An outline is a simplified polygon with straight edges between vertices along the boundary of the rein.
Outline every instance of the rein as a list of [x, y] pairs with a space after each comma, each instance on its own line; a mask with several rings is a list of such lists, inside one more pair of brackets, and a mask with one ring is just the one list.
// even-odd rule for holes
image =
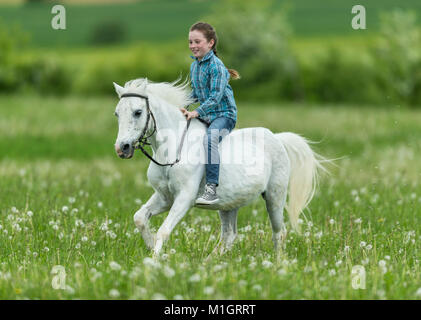
[[[145, 145], [150, 145], [150, 143], [146, 140], [156, 133], [156, 121], [154, 115], [150, 109], [149, 102], [149, 98], [143, 95], [135, 93], [128, 93], [120, 95], [120, 98], [129, 97], [137, 97], [142, 98], [146, 100], [147, 114], [146, 124], [141, 135], [140, 136], [134, 148], [142, 151], [144, 155], [156, 164], [160, 166], [172, 166], [180, 161], [180, 157], [182, 148], [184, 143], [185, 136], [190, 125], [191, 119], [187, 120], [187, 124], [182, 136], [180, 145], [177, 151], [177, 156], [175, 161], [171, 163], [162, 164], [154, 159], [144, 148]], [[150, 117], [153, 121], [153, 132], [146, 137], [145, 136], [147, 129], [149, 125]], [[185, 108], [188, 109], [190, 105]]]

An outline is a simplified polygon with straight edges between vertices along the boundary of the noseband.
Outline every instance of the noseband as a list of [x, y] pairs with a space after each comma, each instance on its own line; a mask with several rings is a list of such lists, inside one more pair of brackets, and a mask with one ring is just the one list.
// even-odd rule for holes
[[[125, 93], [120, 96], [120, 98], [129, 97], [135, 97], [142, 98], [146, 100], [147, 115], [146, 124], [143, 131], [134, 147], [136, 149], [140, 149], [144, 155], [156, 164], [160, 166], [172, 166], [180, 161], [180, 156], [184, 141], [186, 133], [189, 127], [191, 119], [187, 120], [187, 124], [182, 136], [180, 145], [177, 151], [177, 156], [175, 161], [171, 163], [162, 164], [155, 160], [144, 148], [145, 145], [150, 145], [150, 143], [146, 140], [156, 133], [156, 121], [154, 115], [150, 109], [149, 102], [149, 98], [143, 95], [135, 93]], [[145, 136], [147, 130], [149, 125], [150, 117], [153, 121], [153, 132], [146, 137]], [[188, 108], [189, 106], [185, 107]]]

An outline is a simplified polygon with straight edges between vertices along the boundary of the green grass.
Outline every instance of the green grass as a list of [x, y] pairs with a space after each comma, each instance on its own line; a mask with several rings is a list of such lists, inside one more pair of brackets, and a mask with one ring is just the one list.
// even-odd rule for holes
[[[115, 4], [102, 4], [66, 5], [67, 29], [63, 31], [53, 30], [51, 26], [52, 15], [51, 10], [52, 4], [26, 5], [0, 5], [0, 18], [8, 24], [17, 24], [30, 35], [32, 47], [44, 47], [73, 46], [80, 47], [92, 45], [91, 41], [93, 30], [104, 22], [118, 22], [126, 32], [126, 36], [121, 43], [138, 42], [149, 42], [157, 44], [170, 41], [186, 39], [189, 26], [211, 13], [213, 1], [177, 0], [151, 0], [131, 3]], [[352, 0], [327, 0], [317, 3], [311, 0], [297, 0], [293, 1], [275, 0], [275, 9], [284, 4], [290, 9], [289, 20], [298, 37], [343, 36], [376, 32], [379, 26], [379, 13], [397, 8], [411, 9], [421, 14], [421, 3], [417, 0], [407, 0], [399, 4], [394, 0], [365, 0], [357, 2], [367, 8], [367, 30], [361, 31], [354, 31], [351, 27], [352, 14], [351, 9], [356, 3]]]
[[[118, 126], [113, 115], [116, 98], [58, 97], [20, 96], [0, 96], [0, 226], [0, 299], [105, 299], [116, 297], [123, 299], [179, 298], [196, 299], [419, 299], [420, 283], [419, 251], [421, 210], [420, 162], [421, 148], [418, 136], [421, 111], [399, 108], [384, 109], [356, 106], [281, 104], [258, 105], [238, 102], [239, 116], [238, 127], [263, 126], [276, 132], [293, 131], [319, 143], [312, 146], [317, 152], [330, 158], [344, 157], [331, 170], [331, 176], [324, 176], [304, 220], [302, 237], [290, 230], [284, 254], [277, 260], [272, 248], [271, 231], [263, 200], [259, 200], [240, 210], [238, 221], [239, 237], [232, 251], [207, 263], [203, 261], [218, 241], [220, 224], [217, 212], [192, 209], [176, 228], [165, 247], [158, 267], [154, 268], [147, 258], [151, 256], [133, 223], [133, 215], [153, 192], [146, 179], [147, 160], [138, 153], [132, 160], [121, 160], [114, 153], [113, 146]], [[356, 290], [351, 287], [351, 269], [357, 265], [364, 265], [366, 272], [366, 290]], [[56, 264], [65, 267], [67, 289], [55, 290], [51, 285], [54, 275], [50, 273]], [[156, 231], [165, 218], [165, 214], [151, 218], [151, 225]]]

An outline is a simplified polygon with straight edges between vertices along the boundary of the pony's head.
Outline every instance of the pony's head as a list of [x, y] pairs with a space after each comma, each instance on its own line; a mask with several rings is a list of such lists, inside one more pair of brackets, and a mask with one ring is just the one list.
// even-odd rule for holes
[[138, 94], [148, 98], [147, 89], [148, 83], [147, 79], [139, 79], [127, 82], [124, 88], [115, 83], [114, 86], [120, 100], [116, 107], [115, 112], [118, 122], [119, 130], [115, 145], [115, 151], [120, 158], [127, 159], [132, 158], [134, 151], [134, 146], [139, 139], [146, 125], [147, 119], [147, 99], [135, 96], [124, 97], [124, 94], [131, 93]]
[[[178, 116], [185, 120], [178, 107], [184, 107], [194, 102], [194, 100], [191, 96], [190, 87], [188, 80], [180, 82], [181, 78], [169, 83], [166, 82], [158, 83], [151, 82], [144, 78], [127, 81], [123, 88], [114, 82], [114, 86], [120, 100], [116, 108], [115, 113], [118, 118], [119, 130], [115, 146], [115, 150], [119, 157], [126, 159], [133, 157], [135, 145], [143, 133], [147, 136], [155, 128], [153, 122], [164, 116], [164, 114], [158, 112], [159, 106], [163, 106], [166, 116], [170, 116], [172, 120]], [[155, 120], [151, 121], [147, 124], [148, 113], [147, 106], [148, 101], [152, 112], [153, 110]], [[134, 94], [141, 95], [141, 97], [125, 96], [125, 94]], [[176, 110], [175, 114], [170, 110]]]

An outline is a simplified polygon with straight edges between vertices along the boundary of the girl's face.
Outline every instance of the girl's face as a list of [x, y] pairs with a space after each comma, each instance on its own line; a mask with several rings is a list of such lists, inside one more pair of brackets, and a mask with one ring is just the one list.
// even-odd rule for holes
[[208, 42], [203, 33], [197, 30], [194, 30], [189, 32], [189, 47], [192, 52], [194, 56], [200, 60], [211, 50], [214, 43], [214, 40], [212, 39]]

